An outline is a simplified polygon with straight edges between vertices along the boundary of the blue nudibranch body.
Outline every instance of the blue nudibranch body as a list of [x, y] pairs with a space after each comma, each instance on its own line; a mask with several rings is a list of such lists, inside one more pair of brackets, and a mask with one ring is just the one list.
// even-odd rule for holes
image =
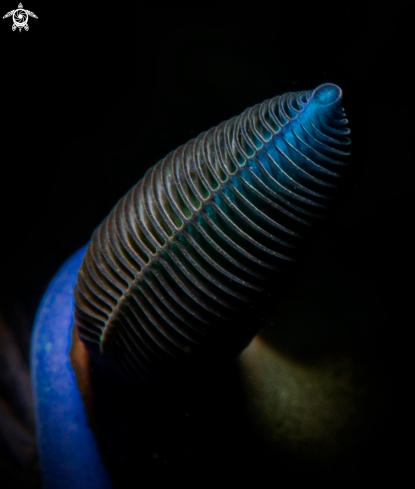
[[35, 320], [31, 353], [31, 372], [34, 397], [37, 441], [43, 489], [111, 489], [112, 485], [99, 453], [97, 444], [89, 426], [82, 400], [68, 357], [71, 340], [71, 331], [73, 324], [73, 292], [78, 270], [87, 247], [83, 247], [64, 264], [51, 282], [44, 296]]
[[49, 286], [38, 312], [32, 343], [32, 373], [36, 410], [38, 440], [43, 484], [51, 488], [112, 487], [91, 432], [68, 356], [72, 324], [85, 344], [92, 360], [106, 372], [123, 377], [136, 386], [144, 383], [165, 384], [211, 362], [220, 362], [238, 355], [260, 328], [261, 322], [247, 322], [251, 309], [259, 304], [273, 282], [284, 279], [282, 272], [290, 272], [312, 243], [318, 225], [325, 216], [347, 161], [348, 130], [341, 105], [341, 89], [335, 85], [325, 84], [312, 91], [286, 94], [264, 102], [202, 134], [170, 154], [156, 165], [129, 191], [95, 232], [89, 245], [74, 255], [60, 270]]

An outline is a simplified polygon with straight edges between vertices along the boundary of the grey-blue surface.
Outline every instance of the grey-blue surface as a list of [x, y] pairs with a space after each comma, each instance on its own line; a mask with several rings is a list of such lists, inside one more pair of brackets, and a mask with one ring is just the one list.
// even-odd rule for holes
[[84, 488], [111, 489], [112, 485], [99, 454], [97, 444], [89, 427], [85, 411], [68, 355], [70, 345], [73, 310], [73, 288], [75, 284], [78, 270], [86, 249], [84, 246], [65, 262], [53, 279], [44, 295], [36, 316], [31, 348], [31, 365], [36, 421], [36, 430], [43, 488], [48, 489]]

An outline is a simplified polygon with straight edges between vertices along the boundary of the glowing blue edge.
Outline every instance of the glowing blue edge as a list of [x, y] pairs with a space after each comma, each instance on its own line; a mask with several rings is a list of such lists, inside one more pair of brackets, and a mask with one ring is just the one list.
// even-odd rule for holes
[[37, 312], [31, 346], [31, 372], [35, 411], [36, 429], [42, 484], [44, 489], [113, 489], [108, 473], [101, 459], [96, 441], [88, 424], [87, 417], [68, 356], [71, 340], [71, 331], [73, 319], [73, 289], [76, 283], [77, 273], [86, 250], [86, 245], [65, 262], [50, 283]]

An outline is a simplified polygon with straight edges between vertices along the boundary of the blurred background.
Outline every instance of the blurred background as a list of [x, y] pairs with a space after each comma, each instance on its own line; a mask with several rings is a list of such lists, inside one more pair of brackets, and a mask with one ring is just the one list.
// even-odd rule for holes
[[[335, 275], [344, 288], [364, 302], [353, 323], [358, 332], [344, 334], [359, 344], [358, 356], [373, 367], [372, 378], [379, 396], [369, 407], [371, 423], [355, 477], [363, 472], [377, 478], [398, 478], [407, 465], [404, 437], [409, 421], [406, 398], [407, 356], [402, 352], [409, 329], [411, 298], [407, 276], [410, 272], [409, 222], [412, 217], [410, 166], [413, 103], [412, 90], [413, 39], [407, 2], [397, 0], [392, 4], [311, 2], [304, 5], [289, 2], [284, 8], [257, 3], [255, 12], [227, 17], [206, 3], [193, 13], [187, 11], [181, 16], [171, 8], [158, 12], [116, 4], [107, 8], [55, 4], [52, 9], [38, 2], [23, 5], [39, 17], [29, 21], [30, 31], [12, 32], [12, 19], [3, 19], [0, 25], [1, 80], [0, 303], [0, 487], [39, 487], [28, 364], [31, 328], [43, 292], [62, 263], [90, 238], [93, 231], [130, 187], [160, 158], [203, 131], [264, 100], [289, 91], [312, 89], [324, 82], [337, 83], [344, 91], [344, 104], [352, 132], [353, 169], [351, 190], [326, 230], [315, 258], [319, 264], [310, 267], [307, 277]], [[284, 338], [285, 352], [295, 356], [302, 343]], [[2, 2], [3, 14], [17, 7], [13, 2]], [[344, 467], [333, 476], [348, 477]]]

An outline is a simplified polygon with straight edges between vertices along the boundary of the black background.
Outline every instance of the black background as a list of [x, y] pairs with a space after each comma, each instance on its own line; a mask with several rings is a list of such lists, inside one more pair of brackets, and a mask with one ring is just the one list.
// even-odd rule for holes
[[[315, 88], [321, 82], [339, 83], [344, 92], [344, 104], [350, 123], [353, 148], [353, 187], [330, 229], [336, 243], [332, 253], [357, 275], [369, 280], [382, 305], [385, 321], [373, 340], [388, 365], [388, 382], [396, 387], [387, 411], [384, 447], [394, 445], [394, 450], [383, 449], [380, 464], [387, 467], [389, 476], [398, 477], [406, 463], [400, 433], [406, 431], [403, 348], [409, 329], [411, 299], [408, 285], [410, 246], [412, 167], [413, 60], [412, 20], [406, 2], [396, 1], [390, 4], [308, 2], [286, 4], [284, 9], [260, 3], [240, 17], [226, 17], [207, 3], [176, 17], [160, 5], [154, 11], [118, 5], [106, 8], [55, 4], [53, 8], [37, 2], [23, 4], [40, 17], [29, 21], [30, 31], [11, 32], [12, 19], [1, 20], [1, 54], [0, 255], [0, 301], [6, 311], [12, 297], [32, 321], [44, 289], [63, 261], [85, 242], [121, 196], [160, 158], [199, 133], [257, 103], [284, 92]], [[11, 2], [2, 2], [3, 13], [17, 7]]]

